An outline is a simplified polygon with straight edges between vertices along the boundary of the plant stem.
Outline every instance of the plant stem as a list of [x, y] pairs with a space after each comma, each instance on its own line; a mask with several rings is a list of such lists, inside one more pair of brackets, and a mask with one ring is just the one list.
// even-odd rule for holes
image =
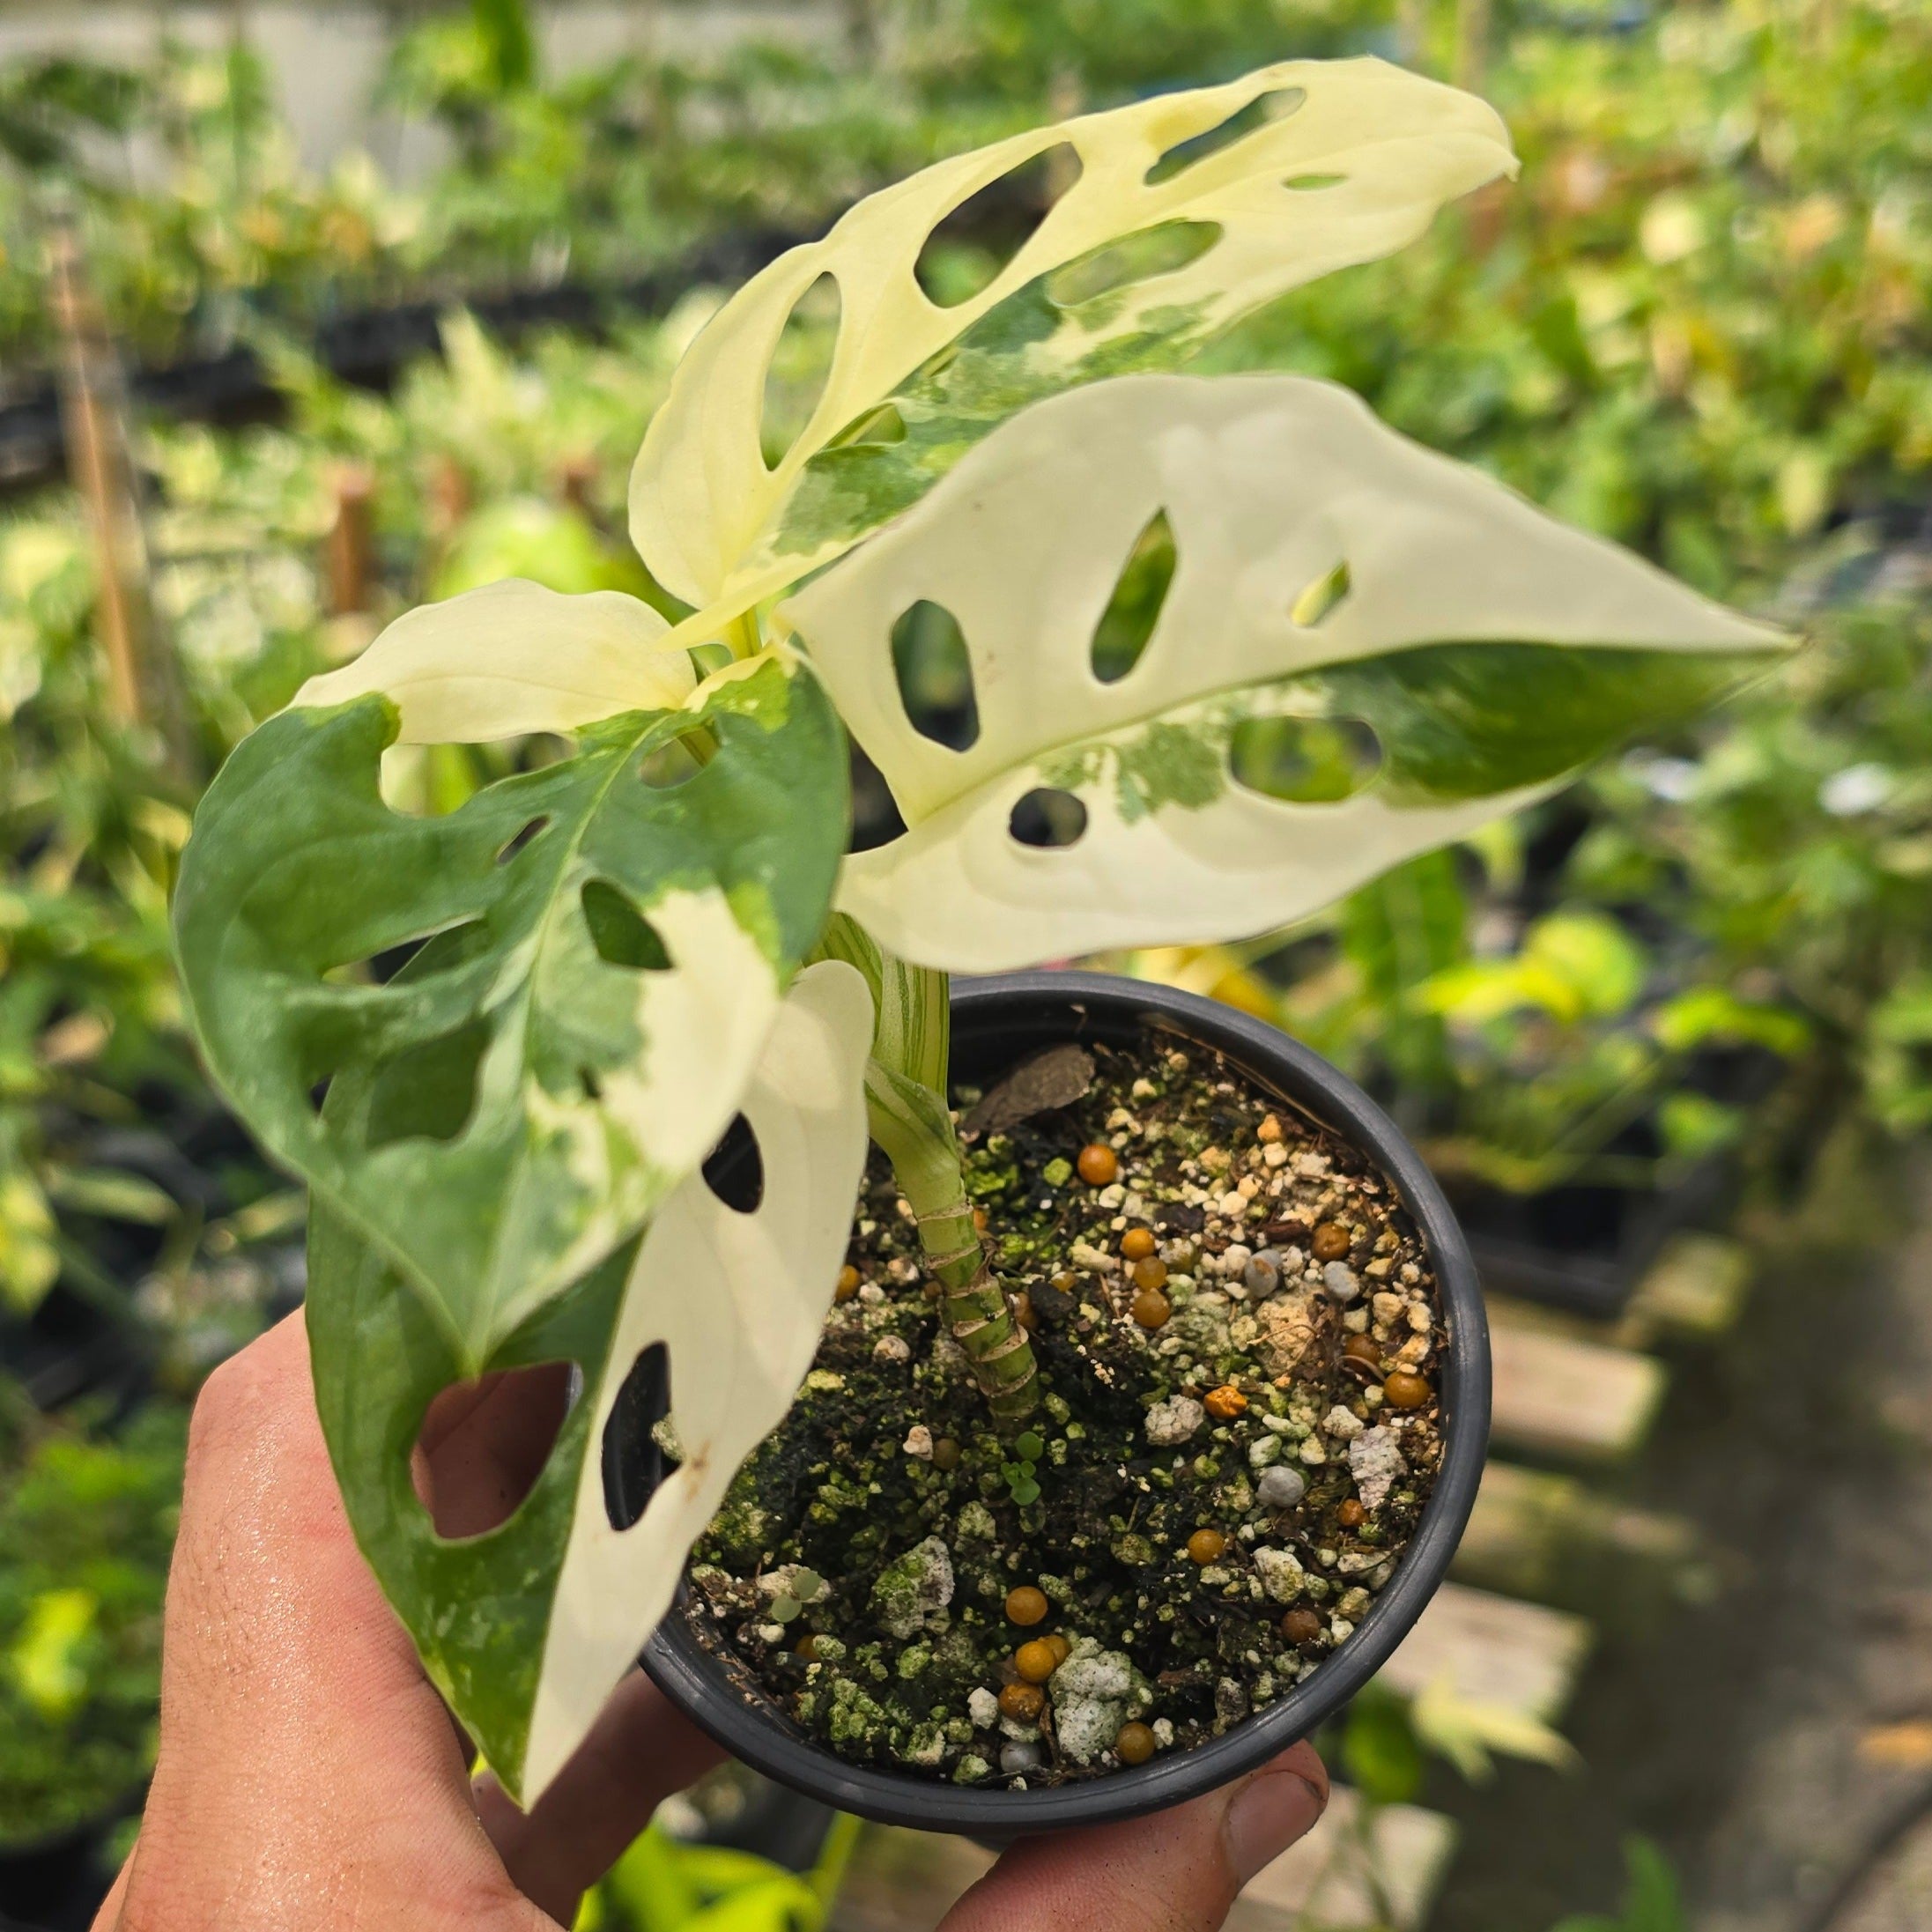
[[875, 1040], [865, 1080], [870, 1135], [891, 1160], [898, 1183], [916, 1218], [922, 1250], [940, 1292], [946, 1329], [967, 1356], [990, 1409], [1003, 1426], [1014, 1426], [1034, 1409], [1039, 1397], [1038, 1362], [999, 1279], [988, 1263], [966, 1189], [963, 1162], [945, 1099], [950, 1023], [948, 975], [894, 959], [848, 917], [834, 915], [818, 950], [819, 956], [842, 959], [864, 973], [876, 1001]]
[[993, 1414], [1003, 1423], [1015, 1423], [1031, 1413], [1039, 1399], [1037, 1366], [1027, 1335], [1017, 1320], [1003, 1286], [988, 1266], [966, 1192], [959, 1151], [948, 1121], [943, 1139], [899, 1104], [899, 1096], [868, 1074], [868, 1103], [870, 1130], [892, 1163], [895, 1177], [915, 1216], [927, 1264], [941, 1291], [942, 1311], [949, 1333], [966, 1352]]

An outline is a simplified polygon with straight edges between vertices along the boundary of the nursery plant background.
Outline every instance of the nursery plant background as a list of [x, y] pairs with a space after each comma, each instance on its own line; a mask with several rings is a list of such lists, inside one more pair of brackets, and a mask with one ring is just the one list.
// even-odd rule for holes
[[[1509, 1932], [1600, 1927], [1878, 1925], [1848, 1889], [1909, 1842], [1932, 1752], [1932, 1671], [1922, 1666], [1849, 1747], [1886, 1774], [1829, 1860], [1763, 1911], [1736, 1794], [1761, 1789], [1767, 1836], [1781, 1801], [1753, 1719], [1808, 1658], [1859, 1677], [1856, 1558], [1804, 1526], [1885, 1499], [1877, 1534], [1909, 1525], [1927, 1432], [1904, 1363], [1932, 1358], [1914, 1316], [1911, 1204], [1932, 1085], [1932, 10], [1914, 0], [849, 0], [683, 34], [703, 0], [636, 0], [615, 53], [586, 66], [545, 60], [547, 19], [507, 0], [393, 9], [375, 107], [433, 137], [406, 182], [359, 148], [303, 167], [247, 6], [107, 56], [84, 33], [0, 64], [0, 1915], [55, 1858], [71, 1923], [87, 1862], [137, 1801], [152, 1744], [159, 1617], [189, 1408], [201, 1377], [301, 1296], [303, 1199], [258, 1158], [196, 1068], [172, 975], [164, 911], [197, 790], [239, 737], [407, 605], [507, 575], [664, 597], [621, 539], [626, 469], [674, 361], [729, 281], [896, 174], [1035, 122], [1295, 55], [1377, 51], [1484, 92], [1510, 122], [1524, 175], [1446, 214], [1418, 248], [1291, 295], [1210, 351], [1210, 368], [1293, 369], [1348, 383], [1395, 426], [1812, 640], [1780, 676], [1467, 846], [1410, 864], [1314, 922], [1254, 945], [1111, 959], [1276, 1018], [1383, 1096], [1459, 1198], [1494, 1287], [1543, 1311], [1548, 1333], [1619, 1335], [1647, 1263], [1683, 1227], [1741, 1239], [1757, 1280], [1737, 1321], [1674, 1358], [1661, 1422], [1550, 1529], [1520, 1590], [1589, 1618], [1597, 1650], [1566, 1732], [1368, 1695], [1328, 1744], [1366, 1805], [1422, 1802], [1462, 1826], [1430, 1925]], [[822, 1917], [846, 1843], [792, 1888], [654, 1833], [585, 1922]], [[392, 800], [440, 812], [544, 744], [391, 753]], [[964, 211], [921, 259], [929, 288], [974, 288], [1030, 215], [1019, 193]], [[787, 331], [767, 393], [773, 437], [809, 409], [829, 338], [807, 314]], [[907, 636], [902, 681], [941, 730], [971, 698], [949, 638]], [[1349, 743], [1280, 744], [1277, 774], [1307, 788]], [[860, 772], [858, 838], [885, 837], [891, 804]], [[1662, 1543], [1584, 1533], [1615, 1512], [1671, 1529]]]

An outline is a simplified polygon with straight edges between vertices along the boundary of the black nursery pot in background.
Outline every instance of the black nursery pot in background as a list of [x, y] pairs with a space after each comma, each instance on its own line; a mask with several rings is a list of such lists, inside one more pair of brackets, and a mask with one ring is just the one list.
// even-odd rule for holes
[[[994, 1838], [1125, 1819], [1184, 1802], [1236, 1779], [1320, 1728], [1383, 1665], [1443, 1580], [1475, 1500], [1486, 1452], [1492, 1384], [1488, 1336], [1476, 1270], [1462, 1232], [1439, 1186], [1386, 1114], [1334, 1067], [1277, 1029], [1206, 998], [1118, 976], [1074, 972], [1034, 972], [954, 983], [952, 1073], [959, 1082], [984, 1085], [1019, 1061], [1062, 1041], [1094, 1041], [1133, 1050], [1147, 1025], [1218, 1052], [1262, 1090], [1305, 1114], [1356, 1148], [1390, 1181], [1423, 1235], [1436, 1274], [1447, 1342], [1440, 1380], [1444, 1458], [1430, 1501], [1395, 1573], [1348, 1640], [1285, 1697], [1206, 1743], [1076, 1784], [1029, 1791], [967, 1788], [848, 1763], [803, 1736], [747, 1677], [733, 1682], [728, 1665], [704, 1649], [675, 1610], [650, 1641], [642, 1662], [661, 1689], [695, 1722], [752, 1768], [835, 1807], [881, 1823]], [[648, 1480], [644, 1456], [614, 1458], [636, 1467], [607, 1477]]]

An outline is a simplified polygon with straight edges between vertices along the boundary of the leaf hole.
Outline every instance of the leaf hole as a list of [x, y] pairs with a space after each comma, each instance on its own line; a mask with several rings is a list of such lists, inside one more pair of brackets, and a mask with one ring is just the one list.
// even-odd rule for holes
[[907, 432], [904, 418], [896, 403], [889, 402], [865, 411], [830, 440], [827, 448], [889, 447], [904, 441]]
[[1156, 625], [1170, 587], [1176, 565], [1176, 554], [1171, 527], [1165, 510], [1160, 510], [1142, 529], [1129, 552], [1092, 638], [1091, 658], [1093, 673], [1101, 683], [1114, 683], [1124, 677], [1137, 665]]
[[859, 852], [877, 848], [904, 834], [907, 828], [884, 777], [854, 739], [849, 744], [852, 811], [852, 828], [848, 850]]
[[1298, 192], [1319, 191], [1344, 184], [1349, 177], [1341, 174], [1313, 172], [1289, 177], [1282, 184], [1288, 189]]
[[583, 1387], [582, 1373], [574, 1361], [560, 1360], [499, 1371], [446, 1387], [428, 1406], [410, 1459], [412, 1485], [440, 1539], [455, 1543], [489, 1534], [508, 1521], [534, 1489], [555, 1448], [559, 1433]]
[[1292, 622], [1301, 628], [1314, 628], [1325, 621], [1351, 593], [1351, 582], [1349, 566], [1344, 559], [1309, 583], [1296, 597], [1289, 612]]
[[1177, 272], [1200, 259], [1218, 241], [1223, 232], [1218, 222], [1175, 219], [1106, 243], [1053, 271], [1046, 278], [1046, 292], [1052, 302], [1063, 308], [1077, 307], [1132, 285]]
[[1018, 844], [1039, 848], [1066, 848], [1077, 844], [1086, 830], [1088, 813], [1084, 803], [1074, 793], [1054, 788], [1034, 788], [1016, 802], [1010, 815], [1009, 826], [1011, 836]]
[[472, 918], [403, 940], [393, 945], [328, 968], [322, 975], [326, 982], [336, 985], [382, 985], [403, 977], [418, 982], [437, 973], [451, 970], [477, 955], [487, 943], [487, 926], [482, 919]]
[[322, 1113], [334, 1077], [329, 1073], [318, 1080], [309, 1088], [307, 1095], [308, 1103], [314, 1114], [319, 1118]]
[[668, 1347], [659, 1341], [640, 1352], [619, 1388], [603, 1431], [600, 1452], [607, 1520], [613, 1530], [624, 1533], [641, 1520], [656, 1489], [682, 1465], [670, 1418], [670, 1374]]
[[1056, 202], [1078, 180], [1082, 162], [1070, 143], [1060, 142], [1014, 167], [954, 206], [929, 232], [914, 264], [914, 275], [929, 300], [940, 308], [951, 308], [979, 295], [1002, 274], [1029, 241]]
[[531, 818], [497, 851], [494, 862], [500, 866], [509, 863], [533, 842], [551, 822], [550, 815], [545, 814]]
[[474, 1112], [480, 1064], [490, 1040], [489, 1023], [479, 1018], [449, 1033], [403, 1049], [385, 1063], [375, 1077], [370, 1091], [365, 1138], [369, 1152], [407, 1138], [448, 1143], [460, 1136]]
[[1144, 180], [1148, 186], [1157, 186], [1234, 145], [1267, 125], [1287, 117], [1306, 103], [1306, 91], [1297, 85], [1267, 90], [1214, 125], [1167, 148], [1149, 169]]
[[690, 781], [703, 767], [687, 747], [679, 741], [674, 739], [644, 752], [636, 769], [640, 782], [655, 789], [671, 789]]
[[1234, 728], [1230, 743], [1230, 772], [1239, 784], [1271, 798], [1301, 803], [1337, 803], [1356, 795], [1372, 782], [1381, 767], [1382, 751], [1375, 733], [1356, 718], [1283, 716], [1247, 719]]
[[598, 957], [608, 964], [648, 972], [669, 971], [673, 964], [660, 934], [625, 893], [604, 879], [594, 878], [584, 885], [580, 897], [584, 917]]
[[976, 742], [980, 731], [972, 660], [963, 633], [952, 614], [942, 605], [922, 599], [911, 605], [893, 624], [891, 640], [894, 671], [904, 711], [914, 729], [930, 741], [956, 751], [965, 751]]
[[825, 390], [838, 337], [841, 307], [840, 292], [834, 276], [822, 272], [796, 300], [783, 324], [767, 366], [763, 392], [760, 437], [762, 455], [768, 470], [778, 468], [814, 413]]
[[702, 1177], [714, 1195], [727, 1207], [742, 1216], [755, 1213], [763, 1200], [765, 1179], [761, 1153], [757, 1138], [744, 1114], [736, 1114], [721, 1139], [701, 1166]]

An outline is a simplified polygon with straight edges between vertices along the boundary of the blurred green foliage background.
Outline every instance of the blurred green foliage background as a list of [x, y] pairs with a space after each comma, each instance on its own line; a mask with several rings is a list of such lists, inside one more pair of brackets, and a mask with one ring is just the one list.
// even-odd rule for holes
[[[1909, 1136], [1932, 1121], [1932, 12], [1915, 0], [846, 0], [828, 33], [550, 72], [523, 7], [480, 0], [401, 28], [380, 81], [382, 103], [443, 130], [442, 160], [404, 187], [357, 151], [305, 171], [247, 33], [212, 51], [171, 41], [137, 69], [72, 52], [0, 64], [0, 409], [28, 400], [74, 351], [49, 292], [49, 238], [70, 234], [122, 371], [248, 350], [273, 382], [274, 407], [243, 423], [139, 411], [126, 417], [149, 706], [134, 720], [113, 693], [100, 549], [81, 494], [53, 483], [0, 500], [0, 1847], [111, 1812], [139, 1786], [152, 1744], [158, 1610], [187, 1404], [205, 1370], [300, 1296], [302, 1203], [229, 1121], [197, 1070], [172, 980], [164, 910], [199, 784], [245, 732], [408, 604], [507, 574], [663, 597], [622, 537], [625, 469], [679, 352], [722, 292], [685, 272], [696, 251], [815, 230], [859, 194], [928, 160], [1037, 122], [1292, 55], [1377, 51], [1479, 87], [1510, 122], [1524, 174], [1447, 213], [1418, 248], [1299, 291], [1223, 341], [1209, 366], [1314, 373], [1360, 390], [1389, 421], [1724, 597], [1804, 630], [1810, 646], [1776, 677], [1464, 848], [1413, 862], [1305, 927], [1236, 949], [1171, 950], [1113, 960], [1274, 1017], [1373, 1085], [1473, 1204], [1655, 1198], [1721, 1162], [1734, 1186], [1788, 1187], [1830, 1136]], [[372, 389], [332, 375], [315, 344], [344, 316], [423, 300], [437, 306], [440, 344]], [[393, 753], [392, 797], [433, 811], [542, 745]], [[566, 283], [586, 292], [590, 327], [492, 335], [468, 304]], [[769, 421], [811, 396], [830, 340], [808, 314], [780, 344]], [[1011, 211], [950, 241], [932, 272], [967, 279], [1031, 209], [1017, 188]], [[905, 667], [939, 709], [959, 696], [944, 640]], [[127, 165], [137, 142], [166, 158], [157, 179]]]

